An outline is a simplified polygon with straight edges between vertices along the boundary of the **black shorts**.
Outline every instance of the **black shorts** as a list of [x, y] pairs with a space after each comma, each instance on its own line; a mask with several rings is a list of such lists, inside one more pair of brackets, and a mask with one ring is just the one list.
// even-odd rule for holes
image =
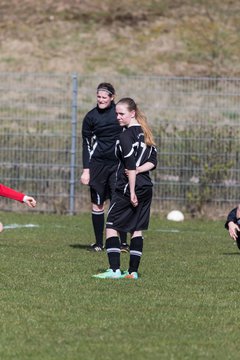
[[128, 197], [125, 197], [115, 192], [111, 201], [107, 217], [106, 228], [115, 229], [113, 230], [133, 233], [135, 231], [139, 231], [148, 229], [149, 222], [150, 216], [150, 210], [152, 198], [152, 187], [149, 187], [145, 193], [144, 198], [138, 198], [138, 207], [133, 207]]
[[90, 165], [90, 182], [89, 182], [91, 197], [91, 202], [98, 205], [103, 205], [106, 200], [111, 198], [113, 193], [115, 189], [116, 181], [116, 175], [117, 165], [116, 163], [106, 164], [102, 163], [92, 162]]

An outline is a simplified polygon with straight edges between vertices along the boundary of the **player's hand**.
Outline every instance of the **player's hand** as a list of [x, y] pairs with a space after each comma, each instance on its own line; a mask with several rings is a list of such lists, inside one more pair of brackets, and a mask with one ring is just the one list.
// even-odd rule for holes
[[229, 221], [228, 228], [228, 229], [230, 237], [236, 241], [237, 239], [237, 231], [240, 231], [239, 227], [235, 223], [231, 221], [230, 223]]
[[80, 179], [82, 184], [84, 185], [88, 185], [90, 180], [90, 174], [89, 169], [85, 169], [87, 170], [84, 170], [82, 174]]
[[135, 207], [139, 206], [138, 205], [138, 200], [136, 194], [134, 193], [135, 194], [131, 194], [131, 204]]
[[23, 199], [23, 202], [27, 204], [29, 207], [34, 208], [36, 205], [36, 201], [33, 197], [25, 195]]

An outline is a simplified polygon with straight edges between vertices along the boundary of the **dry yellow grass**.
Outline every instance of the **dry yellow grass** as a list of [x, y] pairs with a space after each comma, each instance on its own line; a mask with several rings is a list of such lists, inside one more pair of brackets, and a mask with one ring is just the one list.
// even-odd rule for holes
[[43, 1], [23, 0], [6, 0], [0, 2], [0, 71], [47, 72], [77, 72], [87, 74], [93, 73], [112, 74], [133, 74], [180, 75], [186, 76], [201, 75], [239, 76], [240, 72], [240, 67], [239, 63], [240, 51], [239, 17], [240, 7], [238, 0], [227, 0], [223, 2], [219, 0], [184, 0], [180, 1], [166, 0], [137, 1], [131, 0], [123, 0], [119, 3], [108, 0], [103, 1], [93, 0], [75, 0], [61, 1], [47, 0]]

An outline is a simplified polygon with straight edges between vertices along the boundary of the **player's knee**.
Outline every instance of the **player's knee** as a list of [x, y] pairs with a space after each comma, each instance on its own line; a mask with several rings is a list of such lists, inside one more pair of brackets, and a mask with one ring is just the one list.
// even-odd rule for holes
[[104, 205], [102, 205], [92, 204], [92, 210], [98, 212], [104, 211]]

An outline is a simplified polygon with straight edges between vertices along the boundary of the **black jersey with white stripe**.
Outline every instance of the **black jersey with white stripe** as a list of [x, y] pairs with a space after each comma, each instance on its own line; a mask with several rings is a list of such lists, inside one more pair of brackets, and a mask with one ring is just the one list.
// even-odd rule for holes
[[[125, 169], [130, 170], [134, 170], [138, 167], [146, 163], [147, 162], [151, 162], [156, 168], [157, 162], [157, 152], [155, 147], [146, 145], [144, 141], [144, 134], [140, 125], [129, 126], [124, 132], [120, 134], [120, 137], [116, 144], [116, 155], [119, 159], [119, 167], [117, 173], [117, 178], [116, 191], [124, 195], [128, 196], [130, 195], [128, 178], [125, 173]], [[151, 172], [147, 171], [142, 173], [137, 174], [136, 178], [135, 191], [137, 196], [144, 195], [144, 190], [145, 188], [153, 185], [150, 177], [150, 173]]]
[[119, 136], [122, 131], [122, 129], [118, 122], [116, 115], [115, 103], [113, 101], [110, 107], [102, 110], [97, 106], [93, 109], [87, 113], [83, 121], [82, 129], [83, 151], [82, 158], [83, 156], [83, 168], [89, 168], [89, 163], [95, 161], [100, 162], [104, 161], [106, 163], [116, 162], [118, 161], [115, 155], [115, 148], [116, 140], [119, 139]]

